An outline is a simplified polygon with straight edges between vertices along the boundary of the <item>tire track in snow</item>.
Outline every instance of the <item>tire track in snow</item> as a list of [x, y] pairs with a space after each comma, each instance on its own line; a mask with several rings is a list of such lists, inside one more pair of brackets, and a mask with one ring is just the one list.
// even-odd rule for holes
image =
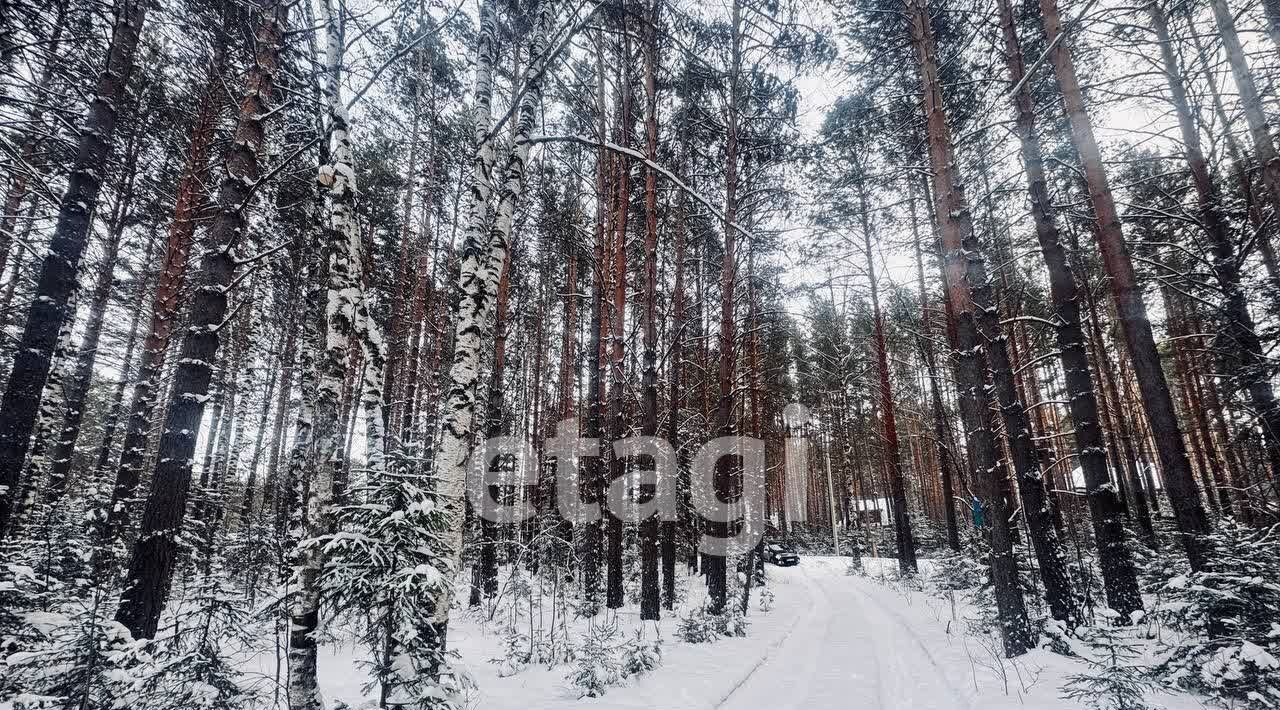
[[[862, 579], [854, 579], [849, 587], [856, 592], [865, 612], [869, 601], [876, 611], [864, 613], [864, 617], [888, 620], [890, 624], [880, 623], [880, 632], [872, 635], [878, 646], [885, 646], [887, 640], [895, 640], [887, 657], [899, 659], [903, 657], [901, 640], [909, 640], [918, 650], [931, 671], [923, 674], [916, 668], [896, 668], [895, 679], [901, 680], [907, 677], [923, 678], [928, 677], [940, 680], [935, 686], [945, 689], [951, 701], [939, 707], [974, 709], [972, 698], [954, 685], [942, 665], [906, 616], [897, 609], [878, 598], [874, 592], [867, 589], [866, 585], [875, 584]], [[876, 653], [877, 658], [886, 654]]]
[[[810, 643], [802, 643], [812, 629], [821, 629], [827, 622], [830, 616], [830, 600], [821, 586], [804, 567], [798, 567], [798, 576], [802, 581], [811, 601], [806, 612], [801, 614], [783, 637], [770, 645], [766, 653], [753, 666], [714, 706], [715, 710], [738, 707], [751, 708], [761, 707], [760, 699], [754, 694], [739, 695], [739, 691], [760, 679], [759, 672], [762, 668], [770, 669], [773, 661], [784, 661], [790, 671], [799, 671], [806, 679], [812, 676], [817, 666], [818, 647]], [[798, 703], [790, 703], [784, 706], [770, 705], [775, 710], [784, 710], [797, 707]], [[806, 632], [797, 636], [797, 629], [805, 628]], [[798, 661], [800, 668], [793, 667]]]

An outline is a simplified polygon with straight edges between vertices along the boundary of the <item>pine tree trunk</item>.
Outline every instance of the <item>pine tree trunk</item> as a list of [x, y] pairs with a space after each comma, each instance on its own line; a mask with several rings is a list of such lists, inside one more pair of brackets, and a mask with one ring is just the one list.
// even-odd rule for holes
[[892, 501], [899, 572], [903, 575], [915, 575], [918, 571], [914, 540], [904, 485], [895, 405], [890, 374], [883, 313], [881, 309], [871, 234], [870, 209], [865, 185], [860, 182], [858, 188], [860, 203], [860, 214], [872, 307], [873, 339], [878, 375], [878, 389], [882, 415], [883, 450]]
[[1231, 11], [1225, 0], [1209, 0], [1230, 68], [1239, 92], [1239, 103], [1253, 141], [1255, 157], [1262, 174], [1264, 185], [1275, 212], [1280, 213], [1280, 157], [1275, 148], [1266, 117], [1263, 104], [1242, 47]]
[[[69, 3], [56, 3], [55, 16], [47, 40], [50, 48], [47, 59], [35, 84], [34, 99], [28, 114], [27, 123], [31, 128], [26, 131], [18, 152], [17, 168], [12, 172], [3, 202], [3, 212], [0, 216], [0, 275], [5, 271], [12, 250], [14, 233], [23, 202], [30, 192], [29, 185], [32, 176], [24, 167], [32, 165], [41, 146], [47, 140], [46, 131], [35, 129], [44, 125], [49, 89], [56, 69], [59, 65], [63, 44], [61, 40]], [[43, 177], [39, 173], [34, 177]]]
[[[736, 353], [735, 291], [736, 287], [736, 221], [738, 212], [739, 162], [739, 98], [743, 60], [743, 25], [741, 0], [733, 0], [732, 9], [728, 104], [726, 110], [725, 188], [724, 241], [720, 278], [721, 302], [718, 343], [718, 393], [715, 420], [717, 436], [732, 436], [735, 428], [733, 418]], [[705, 556], [704, 561], [711, 610], [718, 614], [724, 610], [727, 596], [727, 559], [720, 556]], [[714, 491], [723, 500], [733, 500], [737, 494], [736, 470], [723, 459], [716, 468]], [[714, 537], [728, 537], [728, 529], [726, 523], [706, 522], [706, 533]]]
[[273, 515], [277, 505], [281, 505], [288, 496], [281, 496], [281, 481], [279, 477], [279, 467], [284, 441], [285, 424], [296, 371], [302, 358], [294, 354], [299, 348], [299, 325], [292, 321], [284, 324], [287, 334], [280, 361], [280, 383], [277, 389], [273, 421], [270, 431], [270, 446], [265, 473], [257, 507], [260, 516]]
[[204, 193], [210, 152], [216, 136], [215, 130], [222, 105], [225, 46], [215, 46], [200, 104], [191, 128], [186, 165], [179, 183], [163, 261], [158, 274], [150, 309], [150, 320], [143, 343], [129, 410], [125, 418], [125, 430], [120, 458], [108, 509], [97, 514], [98, 538], [104, 540], [119, 540], [124, 533], [145, 463], [155, 404], [160, 398], [159, 388], [172, 333], [179, 315], [179, 305], [193, 236], [205, 202]]
[[668, 440], [680, 466], [677, 483], [679, 511], [677, 520], [663, 522], [662, 529], [663, 604], [666, 609], [674, 610], [676, 565], [678, 543], [677, 536], [682, 531], [687, 534], [690, 526], [688, 492], [691, 486], [681, 454], [680, 413], [684, 383], [682, 379], [685, 355], [684, 344], [684, 331], [687, 321], [685, 286], [685, 254], [687, 238], [684, 229], [684, 212], [682, 204], [677, 213], [677, 224], [674, 236], [674, 279], [671, 299], [671, 329], [668, 371], [668, 395], [669, 401]]
[[190, 484], [194, 449], [220, 341], [220, 330], [227, 318], [229, 289], [236, 269], [235, 248], [246, 227], [245, 209], [261, 170], [261, 153], [265, 144], [265, 119], [269, 114], [288, 10], [281, 0], [265, 0], [257, 33], [255, 61], [246, 79], [235, 140], [225, 159], [225, 176], [220, 187], [217, 213], [207, 235], [207, 246], [200, 265], [199, 286], [193, 294], [189, 329], [185, 332], [160, 440], [152, 487], [142, 518], [140, 536], [134, 547], [116, 619], [136, 637], [153, 638], [174, 568]]
[[1143, 405], [1155, 439], [1158, 456], [1184, 546], [1193, 570], [1199, 570], [1205, 562], [1203, 545], [1196, 537], [1210, 531], [1209, 520], [1200, 502], [1166, 377], [1161, 366], [1146, 308], [1125, 240], [1119, 216], [1095, 138], [1067, 41], [1061, 37], [1062, 27], [1056, 0], [1039, 0], [1047, 39], [1053, 47], [1050, 54], [1064, 99], [1074, 145], [1081, 158], [1097, 225], [1095, 235], [1102, 253], [1104, 267], [1110, 278], [1117, 313], [1142, 393]]
[[[101, 438], [91, 479], [97, 489], [96, 495], [103, 496], [104, 478], [110, 465], [114, 448], [113, 443], [123, 410], [124, 397], [132, 369], [134, 352], [137, 346], [142, 309], [133, 309], [129, 323], [120, 370], [119, 379], [115, 384], [101, 432]], [[131, 295], [135, 299], [142, 299], [145, 295], [149, 279], [139, 278]], [[143, 264], [151, 264], [156, 240], [153, 232], [146, 249]]]
[[[401, 207], [400, 253], [397, 262], [388, 333], [389, 355], [386, 370], [386, 379], [383, 388], [391, 403], [391, 429], [398, 433], [401, 429], [399, 424], [407, 403], [397, 399], [398, 377], [402, 368], [400, 353], [404, 351], [406, 343], [405, 327], [417, 330], [418, 321], [405, 318], [406, 293], [417, 294], [416, 283], [425, 279], [425, 271], [411, 269], [412, 216], [417, 175], [420, 125], [422, 116], [421, 105], [426, 51], [419, 49], [416, 54], [411, 125], [407, 140], [409, 147], [406, 172], [407, 179]], [[404, 363], [413, 363], [408, 358]]]
[[[278, 385], [282, 384], [287, 390], [289, 369], [284, 360], [292, 357], [292, 348], [278, 350], [273, 356], [265, 390], [262, 396], [261, 412], [256, 425], [256, 433], [248, 468], [248, 475], [245, 483], [240, 505], [233, 523], [228, 527], [232, 530], [252, 525], [256, 510], [260, 509], [262, 494], [258, 481], [258, 472], [264, 450], [273, 404], [273, 397]], [[291, 341], [294, 330], [286, 325]]]
[[[645, 170], [645, 219], [643, 297], [642, 413], [641, 434], [651, 438], [658, 435], [657, 331], [657, 244], [658, 240], [657, 173], [650, 167]], [[656, 75], [658, 70], [657, 47], [658, 16], [661, 0], [652, 0], [644, 24], [643, 35], [646, 155], [650, 162], [657, 162], [658, 132]], [[659, 520], [655, 515], [639, 522], [639, 540], [641, 563], [641, 619], [657, 621], [660, 617], [659, 564]], [[671, 566], [674, 570], [674, 555], [672, 550]]]
[[[600, 439], [603, 433], [603, 412], [607, 372], [606, 368], [607, 342], [604, 331], [607, 327], [605, 304], [609, 268], [606, 261], [607, 237], [606, 216], [608, 212], [607, 181], [608, 155], [602, 147], [596, 155], [595, 185], [596, 201], [595, 233], [592, 257], [592, 295], [588, 350], [588, 408], [585, 426], [586, 439]], [[584, 615], [593, 616], [598, 612], [600, 563], [602, 559], [605, 521], [585, 523], [581, 543]], [[607, 138], [605, 119], [603, 39], [597, 38], [596, 84], [597, 134], [602, 143]], [[599, 456], [591, 457], [585, 466], [589, 497], [597, 507], [604, 504], [606, 472]]]
[[[1043, 167], [1043, 159], [1030, 90], [1026, 84], [1023, 58], [1015, 27], [1013, 11], [1009, 0], [1000, 0], [1001, 23], [1010, 82], [1020, 87], [1013, 99], [1017, 126], [1036, 234], [1050, 279], [1050, 294], [1056, 320], [1056, 334], [1075, 434], [1077, 454], [1084, 477], [1095, 535], [1102, 565], [1105, 589], [1109, 605], [1125, 618], [1131, 613], [1142, 608], [1133, 562], [1126, 546], [1118, 496], [1111, 486], [1106, 461], [1099, 409], [1088, 361], [1080, 311], [1080, 293], [1057, 228]], [[1066, 620], [1079, 621], [1077, 608]]]
[[[1220, 371], [1228, 374], [1236, 388], [1245, 391], [1253, 408], [1259, 416], [1273, 476], [1280, 477], [1280, 412], [1271, 383], [1272, 369], [1266, 357], [1242, 287], [1238, 258], [1225, 216], [1200, 143], [1199, 133], [1192, 116], [1179, 64], [1175, 55], [1165, 16], [1157, 4], [1147, 6], [1160, 46], [1165, 75], [1179, 125], [1183, 148], [1190, 170], [1200, 212], [1202, 226], [1211, 245], [1215, 278], [1223, 294], [1222, 317], [1226, 327], [1218, 331], [1217, 348], [1221, 354]], [[1254, 133], [1255, 139], [1265, 149], [1259, 152], [1259, 158], [1268, 160], [1263, 165], [1264, 182], [1272, 194], [1275, 210], [1280, 214], [1280, 157], [1276, 155], [1264, 118], [1263, 131]], [[1229, 58], [1233, 50], [1224, 30], [1224, 41], [1227, 45]], [[1269, 235], [1259, 235], [1260, 242], [1269, 242]], [[1268, 12], [1275, 9], [1276, 0], [1270, 0]], [[1250, 79], [1246, 70], [1238, 78]], [[1242, 100], [1248, 100], [1242, 84]], [[1214, 0], [1216, 13], [1221, 0]], [[1233, 69], [1238, 63], [1232, 59]]]
[[137, 161], [142, 142], [137, 134], [147, 129], [144, 124], [131, 133], [126, 150], [127, 173], [114, 208], [103, 247], [104, 251], [90, 299], [88, 318], [73, 374], [66, 391], [66, 405], [59, 437], [53, 449], [50, 471], [50, 492], [57, 491], [55, 497], [61, 494], [70, 472], [93, 377], [106, 310], [115, 286], [114, 272], [121, 245], [121, 240], [134, 198], [134, 184], [137, 174]]
[[57, 434], [57, 424], [65, 411], [67, 386], [72, 378], [74, 315], [79, 294], [73, 294], [67, 308], [72, 315], [61, 326], [53, 355], [53, 364], [41, 393], [41, 401], [31, 439], [30, 454], [24, 469], [11, 523], [14, 533], [20, 533], [29, 522], [42, 489], [58, 497], [66, 484], [49, 479], [50, 461], [49, 450]]
[[958, 552], [961, 548], [958, 523], [955, 507], [955, 489], [952, 477], [947, 419], [947, 414], [942, 400], [941, 385], [932, 335], [929, 299], [924, 272], [923, 257], [916, 213], [916, 199], [912, 181], [908, 180], [909, 203], [912, 233], [920, 295], [922, 334], [920, 338], [920, 345], [929, 380], [931, 411], [944, 516], [947, 533], [948, 548]]
[[77, 145], [77, 149], [48, 253], [42, 262], [36, 288], [0, 407], [0, 536], [6, 535], [14, 507], [19, 472], [27, 455], [40, 404], [41, 392], [52, 365], [52, 356], [60, 328], [71, 315], [66, 307], [77, 284], [78, 268], [88, 240], [92, 217], [111, 153], [120, 105], [125, 101], [136, 50], [149, 3], [144, 0], [124, 0], [115, 20], [106, 64], [98, 79], [94, 97], [90, 102]]
[[922, 82], [930, 161], [936, 193], [935, 200], [945, 264], [945, 288], [956, 322], [956, 374], [967, 427], [967, 445], [990, 523], [990, 565], [1005, 655], [1011, 657], [1026, 653], [1032, 642], [1013, 552], [1009, 523], [1013, 503], [1000, 494], [1000, 478], [1008, 478], [998, 460], [997, 444], [990, 426], [990, 400], [985, 386], [987, 366], [978, 325], [979, 311], [991, 306], [984, 299], [986, 276], [982, 261], [969, 258], [979, 252], [969, 210], [959, 179], [950, 129], [945, 115], [936, 49], [927, 5], [924, 0], [909, 0], [912, 37]]
[[[617, 156], [611, 161], [616, 175], [611, 186], [614, 192], [612, 211], [611, 268], [611, 301], [608, 313], [609, 333], [608, 373], [609, 377], [608, 438], [613, 443], [624, 438], [626, 430], [624, 395], [625, 379], [625, 348], [627, 271], [626, 254], [630, 208], [630, 165], [624, 157]], [[617, 143], [625, 149], [630, 149], [633, 113], [632, 109], [631, 40], [628, 30], [625, 0], [621, 2], [622, 11], [617, 14], [622, 41], [618, 45], [618, 67], [615, 78], [618, 95], [615, 103], [617, 114], [615, 125]], [[606, 544], [606, 608], [620, 609], [625, 601], [623, 574], [623, 521], [617, 514], [605, 515]], [[608, 484], [626, 476], [626, 466], [623, 460], [606, 451], [609, 463]]]

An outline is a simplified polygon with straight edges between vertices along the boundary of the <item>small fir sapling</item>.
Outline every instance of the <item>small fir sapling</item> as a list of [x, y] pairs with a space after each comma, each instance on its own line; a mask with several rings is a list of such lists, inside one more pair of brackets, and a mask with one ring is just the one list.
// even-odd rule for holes
[[622, 674], [624, 678], [647, 673], [659, 667], [662, 661], [662, 644], [660, 636], [651, 640], [644, 638], [642, 629], [636, 629], [635, 634], [625, 642], [622, 648]]
[[619, 657], [617, 640], [619, 632], [616, 622], [594, 623], [589, 627], [577, 652], [574, 667], [567, 679], [579, 694], [579, 698], [603, 696], [609, 687], [617, 685], [624, 677], [622, 665]]
[[1086, 672], [1069, 675], [1062, 691], [1062, 697], [1082, 703], [1092, 710], [1152, 710], [1156, 707], [1146, 700], [1158, 686], [1149, 676], [1146, 668], [1136, 664], [1139, 654], [1135, 648], [1134, 627], [1118, 625], [1119, 617], [1113, 610], [1103, 607], [1098, 612], [1101, 623], [1082, 632], [1082, 637], [1075, 645], [1078, 653], [1089, 666]]

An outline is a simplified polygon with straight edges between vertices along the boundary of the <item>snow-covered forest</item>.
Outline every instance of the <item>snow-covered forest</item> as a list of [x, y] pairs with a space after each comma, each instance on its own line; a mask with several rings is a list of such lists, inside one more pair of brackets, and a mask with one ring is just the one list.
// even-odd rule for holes
[[1280, 0], [0, 0], [0, 709], [659, 708], [1280, 708], [1280, 256]]

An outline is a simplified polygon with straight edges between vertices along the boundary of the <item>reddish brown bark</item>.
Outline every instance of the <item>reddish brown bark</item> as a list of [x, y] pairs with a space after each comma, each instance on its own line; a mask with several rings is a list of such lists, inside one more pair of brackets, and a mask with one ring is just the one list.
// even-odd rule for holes
[[1125, 240], [1119, 216], [1072, 59], [1069, 41], [1061, 36], [1063, 30], [1056, 0], [1039, 0], [1046, 36], [1052, 47], [1050, 56], [1063, 96], [1073, 142], [1080, 157], [1097, 225], [1095, 234], [1111, 284], [1117, 314], [1142, 394], [1143, 406], [1155, 439], [1157, 453], [1185, 550], [1193, 569], [1201, 569], [1205, 561], [1203, 546], [1197, 537], [1210, 531], [1209, 520], [1199, 499], [1169, 386], [1161, 365], [1146, 307]]

